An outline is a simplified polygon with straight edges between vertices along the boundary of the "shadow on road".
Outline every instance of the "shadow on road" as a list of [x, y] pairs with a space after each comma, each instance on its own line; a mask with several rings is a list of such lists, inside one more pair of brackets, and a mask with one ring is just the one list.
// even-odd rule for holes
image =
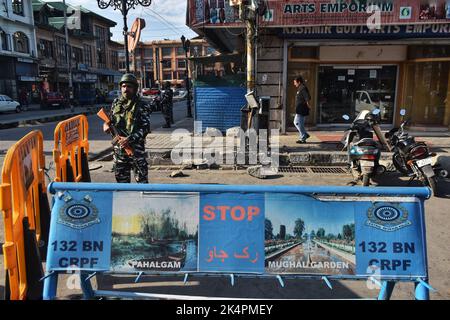
[[[423, 184], [419, 181], [415, 180], [408, 184], [409, 179], [396, 172], [389, 172], [373, 180], [375, 181], [379, 187], [423, 187]], [[450, 179], [439, 179], [438, 182], [439, 195], [438, 198], [450, 198]]]
[[[209, 277], [190, 277], [188, 282], [183, 284], [183, 277], [161, 277], [143, 276], [140, 283], [134, 284], [135, 277], [125, 276], [118, 277], [110, 275], [98, 275], [97, 280], [99, 290], [117, 290], [119, 287], [121, 291], [179, 295], [205, 296], [235, 298], [279, 299], [332, 299], [338, 297], [341, 299], [348, 299], [363, 298], [340, 282], [332, 281], [333, 290], [329, 289], [324, 282], [315, 280], [294, 280], [288, 279], [284, 280], [285, 288], [282, 287], [276, 278], [270, 279], [249, 279], [237, 278], [233, 287], [228, 277], [215, 278]], [[374, 297], [378, 294], [374, 290]]]

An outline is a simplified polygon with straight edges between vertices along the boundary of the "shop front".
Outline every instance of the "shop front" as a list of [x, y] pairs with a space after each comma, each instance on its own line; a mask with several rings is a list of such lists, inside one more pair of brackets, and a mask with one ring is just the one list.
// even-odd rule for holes
[[412, 125], [417, 127], [444, 128], [450, 126], [450, 46], [437, 44], [417, 45], [413, 42], [409, 44], [371, 45], [367, 43], [351, 44], [344, 46], [338, 43], [334, 45], [314, 45], [299, 41], [287, 41], [287, 56], [286, 125], [287, 130], [294, 130], [293, 121], [295, 114], [295, 98], [296, 90], [292, 83], [296, 75], [302, 75], [306, 80], [312, 96], [313, 111], [308, 120], [308, 124], [320, 127], [333, 126], [346, 123], [342, 116], [346, 114], [355, 117], [363, 110], [380, 109], [382, 124], [391, 125], [398, 124], [400, 109], [406, 109]]
[[77, 103], [81, 105], [94, 104], [96, 100], [96, 95], [95, 84], [97, 81], [97, 75], [95, 74], [84, 72], [75, 72], [72, 74], [73, 80], [74, 94], [74, 98], [77, 102]]
[[[320, 0], [297, 3], [283, 0], [268, 0], [260, 12], [262, 17], [258, 19], [258, 40], [256, 44], [256, 91], [258, 96], [270, 96], [270, 127], [284, 131], [296, 130], [294, 126], [296, 89], [293, 85], [294, 78], [300, 74], [306, 79], [312, 98], [312, 111], [307, 120], [308, 125], [318, 127], [328, 127], [344, 125], [343, 115], [347, 114], [354, 118], [362, 110], [372, 110], [376, 108], [381, 110], [382, 124], [386, 127], [397, 125], [400, 120], [399, 111], [406, 108], [411, 125], [428, 129], [449, 129], [450, 120], [450, 1], [440, 0], [426, 2], [421, 0], [369, 1], [344, 0], [340, 1]], [[210, 5], [215, 0], [188, 0], [188, 16], [189, 26], [225, 51], [241, 51], [245, 46], [245, 25], [239, 17], [239, 13], [226, 5], [222, 13], [222, 19], [213, 19], [218, 10]], [[234, 34], [243, 36], [230, 37], [231, 27]], [[369, 8], [372, 3], [376, 8]]]
[[399, 89], [398, 80], [402, 64], [406, 58], [406, 46], [397, 45], [385, 46], [354, 45], [348, 46], [337, 45], [313, 46], [297, 42], [290, 42], [288, 46], [287, 76], [288, 78], [286, 123], [289, 128], [293, 128], [293, 120], [295, 116], [295, 98], [296, 90], [292, 83], [296, 76], [301, 75], [305, 78], [312, 96], [313, 113], [308, 119], [309, 125], [326, 126], [346, 123], [342, 115], [355, 117], [363, 110], [381, 109], [382, 124], [393, 125], [395, 118]]

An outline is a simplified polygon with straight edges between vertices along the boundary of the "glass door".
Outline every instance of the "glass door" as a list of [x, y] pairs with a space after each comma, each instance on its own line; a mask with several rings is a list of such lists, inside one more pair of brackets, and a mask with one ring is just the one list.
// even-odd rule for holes
[[396, 93], [397, 73], [397, 66], [360, 66], [320, 66], [318, 74], [318, 123], [323, 124], [332, 124], [347, 123], [342, 117], [345, 113], [354, 119], [362, 110], [369, 110], [380, 109], [381, 113], [382, 123], [393, 124], [393, 118]]

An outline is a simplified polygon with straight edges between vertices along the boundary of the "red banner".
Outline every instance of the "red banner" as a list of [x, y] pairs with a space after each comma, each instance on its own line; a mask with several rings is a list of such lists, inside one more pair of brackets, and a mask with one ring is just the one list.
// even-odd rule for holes
[[[379, 0], [358, 1], [352, 0], [337, 1], [333, 0], [300, 1], [278, 0], [269, 0], [260, 2], [265, 5], [265, 11], [261, 8], [260, 12], [265, 13], [260, 19], [260, 25], [269, 27], [288, 26], [339, 25], [366, 25], [370, 23], [379, 22], [383, 25], [413, 24], [424, 23], [443, 23], [450, 22], [450, 0], [437, 0], [430, 4], [426, 4], [420, 0], [397, 0], [393, 1]], [[230, 6], [230, 0], [189, 0], [189, 18], [188, 23], [191, 28], [224, 26], [231, 27], [244, 25], [239, 18], [239, 8], [235, 6]]]

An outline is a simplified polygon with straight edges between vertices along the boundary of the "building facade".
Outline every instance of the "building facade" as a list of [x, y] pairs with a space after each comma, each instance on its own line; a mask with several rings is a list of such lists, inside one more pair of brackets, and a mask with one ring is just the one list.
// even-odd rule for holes
[[[383, 1], [335, 1], [325, 0], [288, 2], [283, 0], [259, 1], [261, 7], [257, 20], [258, 38], [256, 46], [256, 89], [258, 96], [271, 96], [270, 126], [284, 132], [295, 129], [293, 123], [295, 112], [294, 102], [296, 91], [292, 83], [296, 75], [302, 75], [306, 80], [312, 96], [313, 111], [308, 120], [310, 125], [318, 127], [340, 126], [344, 123], [341, 115], [348, 114], [353, 116], [363, 109], [378, 107], [382, 112], [382, 122], [389, 127], [400, 122], [399, 110], [405, 108], [413, 126], [431, 130], [448, 130], [450, 123], [450, 4], [446, 0], [428, 1], [413, 0]], [[245, 27], [239, 17], [239, 8], [230, 6], [229, 1], [205, 0], [189, 0], [188, 11], [189, 26], [223, 50], [245, 52]], [[378, 6], [370, 9], [370, 5]]]
[[[80, 6], [65, 5], [61, 2], [46, 3], [39, 0], [33, 0], [33, 6], [38, 45], [39, 73], [43, 89], [49, 91], [57, 91], [68, 94], [69, 86], [69, 67], [71, 72], [75, 100], [82, 100], [88, 97], [92, 98], [99, 91], [103, 92], [112, 90], [117, 86], [120, 79], [119, 64], [119, 52], [121, 45], [111, 40], [110, 28], [114, 27], [117, 23], [90, 11]], [[69, 52], [67, 60], [66, 42], [64, 23], [64, 9], [68, 15]]]
[[0, 93], [5, 94], [14, 99], [18, 99], [19, 92], [24, 89], [30, 91], [38, 81], [38, 74], [37, 53], [36, 38], [31, 0], [3, 0], [1, 4], [0, 13], [0, 71]]
[[[143, 42], [139, 43], [131, 57], [131, 64], [130, 68], [137, 76], [141, 84], [141, 88], [146, 88], [157, 87], [166, 81], [170, 82], [173, 87], [185, 87], [187, 72], [190, 72], [189, 77], [192, 78], [192, 72], [196, 72], [190, 65], [188, 69], [186, 58], [186, 54], [183, 48], [181, 40], [158, 40], [160, 41]], [[198, 38], [190, 39], [190, 49], [188, 52], [188, 57], [204, 56], [210, 54], [216, 54], [216, 50], [205, 40]]]

